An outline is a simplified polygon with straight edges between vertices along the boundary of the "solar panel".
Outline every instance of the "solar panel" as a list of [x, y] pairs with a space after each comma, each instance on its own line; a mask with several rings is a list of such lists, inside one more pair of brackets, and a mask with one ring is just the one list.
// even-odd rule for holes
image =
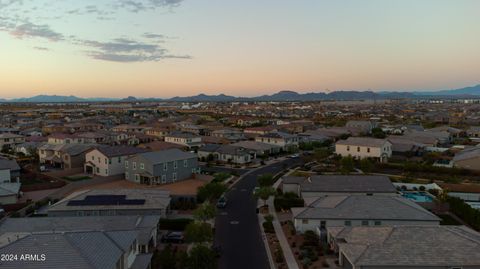
[[67, 203], [67, 206], [85, 206], [106, 205], [141, 205], [145, 204], [145, 199], [126, 199], [126, 195], [88, 195], [82, 200], [72, 200]]

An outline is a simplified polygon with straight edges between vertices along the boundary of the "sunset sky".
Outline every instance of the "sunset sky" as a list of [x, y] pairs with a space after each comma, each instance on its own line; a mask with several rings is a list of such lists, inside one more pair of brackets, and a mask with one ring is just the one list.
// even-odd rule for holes
[[83, 97], [165, 97], [223, 93], [238, 96], [252, 96], [286, 90], [302, 92], [317, 92], [329, 90], [426, 90], [449, 89], [480, 84], [480, 0], [408, 0], [396, 1], [374, 0], [331, 1], [321, 0], [65, 0], [0, 0], [0, 98], [22, 97], [43, 94], [72, 95]]

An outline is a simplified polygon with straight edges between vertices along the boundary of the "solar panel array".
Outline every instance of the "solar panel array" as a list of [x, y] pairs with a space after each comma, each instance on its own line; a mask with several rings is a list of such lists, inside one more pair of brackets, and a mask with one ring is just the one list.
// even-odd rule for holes
[[67, 203], [67, 206], [94, 206], [99, 205], [97, 206], [104, 205], [141, 205], [145, 204], [145, 199], [126, 199], [126, 195], [88, 195], [82, 200], [72, 200]]

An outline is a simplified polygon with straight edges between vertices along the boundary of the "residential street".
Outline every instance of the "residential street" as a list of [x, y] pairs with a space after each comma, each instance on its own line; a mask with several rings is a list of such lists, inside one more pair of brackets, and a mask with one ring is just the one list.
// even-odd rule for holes
[[264, 244], [262, 240], [256, 212], [257, 203], [252, 194], [253, 190], [256, 185], [256, 179], [258, 175], [269, 173], [274, 174], [279, 172], [284, 168], [284, 164], [290, 167], [302, 161], [298, 159], [288, 159], [277, 163], [266, 166], [247, 175], [237, 183], [227, 195], [228, 204], [225, 210], [219, 210], [219, 214], [216, 220], [216, 226], [215, 243], [221, 246], [222, 252], [219, 263], [219, 268], [237, 269], [269, 268], [269, 264]]

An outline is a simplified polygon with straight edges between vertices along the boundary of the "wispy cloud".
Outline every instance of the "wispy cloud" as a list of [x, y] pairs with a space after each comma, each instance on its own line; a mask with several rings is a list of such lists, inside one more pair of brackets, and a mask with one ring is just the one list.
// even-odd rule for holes
[[29, 22], [14, 26], [8, 32], [13, 36], [20, 39], [25, 38], [36, 37], [43, 38], [47, 39], [51, 41], [59, 41], [64, 39], [64, 36], [60, 33], [54, 31], [47, 25], [39, 25]]
[[[81, 4], [82, 2], [73, 1], [76, 5], [63, 6], [63, 9], [58, 9], [59, 0], [46, 0], [40, 7], [37, 2], [29, 1], [30, 5], [25, 5], [23, 0], [0, 0], [0, 31], [6, 32], [18, 39], [38, 38], [47, 40], [51, 42], [63, 42], [78, 47], [81, 51], [85, 51], [87, 56], [93, 59], [117, 62], [135, 62], [158, 61], [169, 58], [192, 59], [190, 55], [176, 55], [163, 46], [168, 36], [156, 33], [146, 32], [136, 35], [108, 40], [94, 40], [81, 37], [75, 33], [62, 33], [55, 30], [51, 27], [51, 21], [72, 16], [88, 16], [100, 21], [116, 19], [116, 13], [121, 10], [137, 13], [164, 7], [176, 7], [184, 0], [118, 0], [100, 1], [94, 4]], [[40, 15], [36, 16], [32, 12], [46, 8], [50, 8], [51, 5], [53, 10], [58, 11], [59, 16], [46, 18]], [[43, 46], [34, 46], [33, 49], [46, 51], [50, 49]]]
[[117, 62], [134, 62], [157, 61], [162, 59], [173, 58], [190, 59], [192, 56], [184, 55], [176, 55], [170, 54], [168, 50], [162, 47], [157, 44], [144, 42], [123, 38], [118, 38], [108, 42], [103, 42], [88, 40], [82, 41], [81, 43], [93, 49], [87, 51], [87, 55], [94, 59]]

